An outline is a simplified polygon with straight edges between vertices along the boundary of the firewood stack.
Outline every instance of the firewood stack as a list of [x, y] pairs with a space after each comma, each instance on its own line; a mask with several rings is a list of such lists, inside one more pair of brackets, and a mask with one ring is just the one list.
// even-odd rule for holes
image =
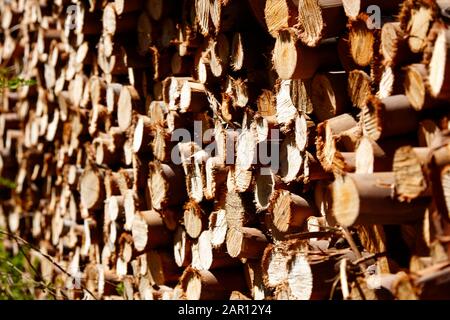
[[[2, 65], [24, 79], [36, 79], [36, 85], [2, 90], [0, 116], [0, 170], [1, 178], [0, 227], [34, 245], [40, 252], [31, 249], [30, 256], [39, 261], [39, 278], [53, 284], [58, 298], [124, 299], [450, 299], [450, 124], [450, 1], [416, 0], [113, 0], [0, 0], [1, 34], [0, 57]], [[17, 252], [17, 244], [12, 236], [4, 242]], [[36, 296], [43, 299], [50, 293], [36, 288]]]

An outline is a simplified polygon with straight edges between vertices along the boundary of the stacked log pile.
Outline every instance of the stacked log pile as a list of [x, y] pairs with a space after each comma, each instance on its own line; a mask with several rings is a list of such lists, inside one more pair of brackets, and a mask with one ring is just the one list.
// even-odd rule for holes
[[[12, 235], [5, 241], [13, 251], [18, 249], [13, 235], [22, 237], [40, 251], [29, 251], [39, 262], [38, 278], [54, 285], [57, 298], [132, 299], [450, 299], [450, 143], [449, 122], [450, 84], [450, 1], [283, 0], [14, 0], [1, 2], [0, 64], [25, 79], [36, 79], [36, 85], [2, 89], [0, 112], [0, 227]], [[36, 288], [36, 297], [45, 298], [50, 292]]]

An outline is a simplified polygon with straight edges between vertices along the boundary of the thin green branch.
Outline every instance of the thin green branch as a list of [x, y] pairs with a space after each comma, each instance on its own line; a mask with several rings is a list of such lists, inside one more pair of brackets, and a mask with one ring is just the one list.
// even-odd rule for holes
[[[18, 236], [5, 231], [0, 230], [0, 234], [2, 234], [12, 238], [16, 241], [19, 246], [22, 245], [18, 242], [20, 242], [24, 245], [28, 246], [31, 249], [38, 253], [46, 259], [51, 263], [58, 269], [73, 280], [76, 280], [74, 276], [73, 276], [68, 272], [61, 266], [56, 262], [54, 260], [51, 256], [45, 253], [44, 253], [38, 248], [24, 239]], [[81, 288], [89, 294], [96, 300], [97, 300], [96, 296], [86, 287], [80, 283]]]

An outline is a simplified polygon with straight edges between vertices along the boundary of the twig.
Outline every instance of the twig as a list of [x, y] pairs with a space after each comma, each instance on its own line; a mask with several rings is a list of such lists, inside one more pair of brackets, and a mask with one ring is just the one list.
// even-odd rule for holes
[[[342, 232], [345, 238], [349, 244], [351, 248], [354, 252], [358, 259], [362, 259], [363, 257], [361, 253], [357, 247], [350, 233], [346, 227], [341, 227]], [[363, 264], [359, 264], [359, 266], [362, 272], [365, 273], [366, 269], [366, 268]]]

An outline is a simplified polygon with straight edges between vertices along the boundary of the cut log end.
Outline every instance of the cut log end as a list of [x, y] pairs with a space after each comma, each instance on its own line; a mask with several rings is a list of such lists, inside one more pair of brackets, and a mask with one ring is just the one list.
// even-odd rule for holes
[[232, 45], [231, 50], [231, 66], [234, 71], [238, 71], [242, 69], [244, 64], [245, 52], [243, 44], [242, 34], [240, 33], [235, 33], [233, 37]]
[[80, 179], [80, 194], [82, 203], [86, 206], [87, 209], [92, 209], [99, 208], [102, 204], [104, 195], [103, 184], [100, 175], [96, 172], [92, 170], [85, 170], [82, 175]]
[[147, 0], [146, 3], [146, 7], [147, 11], [155, 21], [156, 21], [160, 20], [163, 14], [164, 5], [164, 1], [162, 0]]
[[360, 141], [357, 149], [355, 157], [356, 161], [355, 166], [355, 173], [374, 173], [374, 152], [371, 140], [367, 137], [363, 137]]
[[402, 57], [398, 56], [404, 54], [399, 51], [399, 47], [403, 40], [404, 35], [399, 22], [389, 22], [382, 25], [381, 36], [381, 44], [380, 49], [383, 56], [383, 60], [386, 65], [390, 66], [395, 64]]
[[445, 166], [441, 172], [441, 183], [444, 197], [444, 201], [448, 212], [448, 217], [450, 218], [450, 170], [450, 166]]
[[353, 105], [361, 109], [365, 106], [368, 99], [370, 95], [371, 87], [371, 80], [369, 76], [363, 71], [359, 70], [354, 70], [349, 73], [348, 84], [348, 92]]
[[273, 194], [275, 190], [275, 180], [273, 175], [270, 171], [270, 169], [265, 170], [262, 168], [259, 175], [258, 174], [255, 180], [255, 200], [256, 206], [258, 210], [266, 210], [270, 205]]
[[448, 30], [442, 28], [438, 33], [437, 37], [435, 41], [432, 54], [431, 59], [429, 66], [429, 76], [428, 80], [432, 96], [437, 97], [441, 96], [448, 98], [449, 96], [448, 92], [448, 88], [444, 86], [445, 81], [444, 80], [448, 78], [448, 74], [446, 74], [448, 67], [446, 67], [449, 63], [448, 61], [450, 58], [448, 55], [450, 43], [450, 39]]
[[214, 248], [218, 248], [224, 244], [228, 227], [226, 217], [226, 210], [221, 209], [214, 212], [210, 215], [209, 222], [209, 229], [211, 232], [211, 243]]
[[360, 12], [361, 8], [361, 1], [359, 0], [342, 0], [343, 6], [346, 16], [355, 21]]
[[268, 28], [270, 34], [274, 37], [276, 37], [277, 33], [282, 29], [293, 26], [295, 23], [295, 19], [297, 11], [294, 5], [290, 1], [282, 0], [269, 0], [265, 2], [265, 9], [264, 11], [266, 24]]
[[286, 280], [288, 275], [287, 260], [288, 262], [289, 257], [288, 253], [281, 247], [278, 247], [273, 245], [269, 245], [265, 250], [263, 255], [262, 262], [263, 280], [266, 287], [271, 288], [275, 288]]
[[374, 97], [370, 97], [368, 101], [366, 107], [363, 108], [362, 115], [362, 123], [364, 132], [371, 138], [375, 141], [379, 139], [382, 133], [382, 114], [383, 107], [380, 100]]
[[174, 257], [176, 264], [180, 267], [189, 265], [191, 258], [191, 243], [187, 236], [187, 234], [182, 226], [178, 226], [175, 233], [174, 238], [174, 247], [173, 245], [174, 253]]
[[156, 192], [151, 192], [152, 198], [152, 203], [156, 209], [162, 209], [166, 200], [167, 200], [168, 184], [165, 179], [161, 171], [161, 169], [155, 166], [154, 170], [150, 170], [150, 182], [151, 190], [159, 190]]
[[404, 85], [405, 89], [405, 93], [409, 100], [412, 106], [417, 110], [421, 110], [424, 106], [427, 93], [426, 85], [424, 80], [425, 75], [427, 74], [425, 66], [420, 64], [414, 64], [407, 67], [405, 75], [405, 80]]
[[303, 158], [300, 151], [297, 147], [294, 136], [291, 135], [284, 139], [281, 145], [280, 150], [280, 168], [279, 173], [281, 177], [284, 182], [290, 182], [295, 180], [300, 172], [303, 162]]
[[226, 239], [226, 245], [228, 254], [232, 257], [246, 258], [251, 259], [259, 259], [262, 255], [267, 243], [267, 239], [261, 231], [255, 228], [241, 227], [233, 227], [228, 229]]
[[[314, 106], [314, 113], [317, 117], [319, 121], [323, 121], [333, 117], [343, 112], [345, 107], [344, 102], [339, 96], [343, 93], [342, 89], [337, 87], [338, 84], [342, 85], [346, 78], [338, 79], [338, 75], [329, 73], [331, 74], [317, 74], [312, 81], [312, 102]], [[346, 76], [343, 72], [341, 75]]]

